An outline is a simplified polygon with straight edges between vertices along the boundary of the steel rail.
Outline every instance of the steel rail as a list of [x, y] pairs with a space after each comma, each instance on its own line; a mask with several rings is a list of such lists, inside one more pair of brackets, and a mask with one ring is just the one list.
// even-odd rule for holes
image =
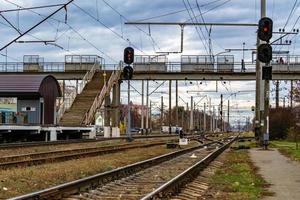
[[80, 149], [66, 150], [62, 150], [51, 152], [47, 152], [35, 153], [25, 154], [14, 156], [4, 157], [0, 158], [0, 169], [6, 169], [14, 167], [26, 166], [39, 165], [41, 164], [65, 161], [85, 157], [99, 156], [100, 155], [119, 152], [120, 151], [128, 150], [138, 148], [148, 148], [148, 147], [164, 145], [167, 142], [152, 142], [154, 143], [142, 144], [125, 144], [113, 146], [114, 145], [100, 147], [84, 148]]
[[212, 142], [204, 145], [200, 145], [181, 150], [163, 155], [153, 158], [142, 161], [122, 167], [109, 171], [91, 176], [63, 184], [50, 188], [28, 194], [24, 195], [18, 197], [10, 198], [10, 200], [39, 199], [60, 199], [76, 193], [82, 192], [100, 185], [103, 185], [109, 182], [126, 177], [129, 175], [158, 164], [162, 162], [167, 161], [179, 156], [193, 151], [216, 143], [217, 142]]
[[[71, 144], [82, 143], [95, 142], [99, 142], [113, 140], [124, 140], [127, 138], [122, 136], [122, 137], [105, 138], [95, 139], [84, 139], [68, 140], [60, 141], [40, 142], [30, 142], [18, 143], [14, 143], [0, 144], [0, 151], [1, 149], [18, 148], [24, 148], [38, 146], [58, 145]], [[177, 137], [177, 135], [173, 134], [171, 135], [149, 135], [147, 136], [143, 135], [133, 136], [134, 139], [143, 139], [162, 138]]]
[[181, 187], [185, 185], [198, 175], [204, 167], [208, 166], [212, 161], [230, 146], [237, 138], [238, 137], [234, 137], [230, 142], [225, 144], [221, 147], [214, 151], [198, 162], [178, 175], [150, 193], [142, 198], [140, 199], [143, 200], [164, 199], [173, 195], [179, 192]]

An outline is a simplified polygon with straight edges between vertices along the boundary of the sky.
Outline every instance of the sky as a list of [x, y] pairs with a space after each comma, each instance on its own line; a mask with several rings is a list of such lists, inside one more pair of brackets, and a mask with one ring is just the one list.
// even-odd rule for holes
[[[50, 44], [38, 43], [13, 43], [5, 49], [0, 52], [0, 62], [22, 62], [24, 55], [38, 55], [46, 61], [63, 62], [65, 55], [78, 55], [83, 54], [98, 55], [104, 58], [106, 64], [117, 63], [122, 59], [123, 49], [128, 46], [135, 47], [135, 55], [156, 55], [156, 51], [178, 51], [180, 47], [180, 26], [141, 26], [123, 25], [127, 21], [176, 22], [191, 22], [191, 16], [195, 15], [198, 22], [224, 22], [247, 23], [257, 23], [260, 17], [260, 0], [247, 1], [243, 0], [163, 0], [91, 0], [87, 1], [75, 0], [72, 3], [23, 37], [18, 41], [54, 41]], [[256, 27], [203, 27], [187, 26], [184, 30], [184, 51], [180, 54], [171, 54], [167, 56], [168, 62], [179, 62], [182, 55], [206, 55], [210, 52], [208, 46], [210, 33], [213, 54], [234, 55], [234, 60], [238, 62], [242, 59], [242, 51], [225, 53], [225, 49], [243, 48], [250, 49], [255, 48], [256, 40]], [[179, 85], [180, 95], [185, 102], [190, 102], [190, 96], [209, 96], [213, 105], [219, 105], [221, 93], [230, 100], [232, 112], [232, 123], [236, 123], [240, 119], [244, 120], [249, 116], [254, 116], [250, 109], [254, 104], [255, 97], [254, 93], [255, 85], [255, 81], [241, 82], [219, 82], [216, 89], [216, 82], [206, 82], [195, 81], [191, 83], [182, 81]], [[0, 47], [4, 46], [18, 36], [18, 31], [23, 33], [42, 19], [60, 7], [50, 7], [48, 8], [11, 12], [1, 12], [5, 19], [0, 17]], [[300, 0], [267, 0], [267, 16], [274, 20], [274, 31], [284, 28], [289, 31], [294, 28], [298, 29], [300, 25], [297, 20], [300, 13]], [[0, 11], [15, 9], [19, 7], [28, 7], [66, 3], [66, 0], [0, 0]], [[293, 55], [299, 54], [298, 35], [292, 35], [287, 39], [293, 41], [291, 46], [275, 46], [273, 50], [287, 50]], [[156, 102], [159, 106], [160, 96], [164, 96], [167, 105], [167, 94], [156, 93], [150, 96], [151, 101]], [[140, 103], [141, 96], [133, 91], [133, 103]], [[248, 62], [252, 61], [251, 51], [245, 51], [244, 59]], [[154, 89], [163, 82], [150, 82], [150, 92]], [[168, 92], [168, 84], [167, 82], [158, 90], [164, 93]], [[141, 92], [141, 82], [133, 82], [134, 87]], [[287, 84], [282, 83], [282, 93], [286, 93]], [[126, 93], [122, 92], [122, 101], [126, 102]], [[195, 94], [187, 93], [191, 90], [200, 92]], [[278, 34], [274, 34], [273, 39], [278, 38]], [[7, 20], [18, 30], [11, 27]], [[184, 105], [183, 101], [179, 100], [180, 105]], [[173, 106], [176, 100], [172, 98]], [[213, 90], [217, 92], [203, 92]], [[274, 96], [270, 96], [272, 103]], [[156, 16], [166, 15], [160, 18]], [[126, 86], [122, 86], [124, 91]], [[206, 97], [203, 102], [207, 102]]]

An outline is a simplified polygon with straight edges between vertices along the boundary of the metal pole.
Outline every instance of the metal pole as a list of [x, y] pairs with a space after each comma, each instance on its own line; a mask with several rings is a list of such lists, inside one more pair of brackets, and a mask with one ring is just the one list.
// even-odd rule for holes
[[144, 131], [144, 80], [142, 80], [142, 96], [141, 94], [142, 98], [141, 96], [142, 100], [141, 115], [141, 127], [142, 131], [141, 131], [143, 135]]
[[191, 96], [191, 107], [190, 111], [191, 109], [190, 114], [190, 131], [191, 133], [194, 127], [193, 126], [193, 108], [194, 110], [193, 105], [193, 96]]
[[221, 94], [221, 106], [220, 104], [221, 108], [220, 106], [220, 112], [221, 126], [221, 132], [225, 131], [224, 130], [223, 125], [223, 94]]
[[276, 84], [275, 88], [276, 86], [275, 91], [275, 98], [276, 104], [275, 102], [276, 106], [276, 110], [279, 106], [279, 82], [277, 79]]
[[126, 135], [128, 139], [131, 139], [131, 129], [130, 131], [131, 127], [131, 112], [130, 97], [130, 80], [128, 80], [128, 106], [127, 121], [128, 119], [127, 124]]
[[291, 80], [291, 84], [290, 97], [290, 107], [293, 108], [293, 80]]
[[215, 132], [215, 106], [213, 106], [213, 110], [212, 119], [212, 125], [213, 129], [212, 127], [212, 132]]
[[176, 80], [175, 84], [176, 82], [176, 90], [175, 99], [176, 103], [175, 101], [176, 107], [176, 126], [180, 125], [179, 124], [179, 118], [178, 114], [179, 116], [178, 109], [178, 80]]
[[149, 114], [149, 127], [151, 131], [152, 129], [152, 113], [151, 115], [152, 111], [152, 103], [150, 99], [150, 103]]
[[187, 117], [185, 121], [186, 121], [186, 128], [188, 131], [189, 127], [189, 122], [188, 118], [189, 114], [189, 110], [188, 103], [186, 103], [186, 107]]
[[203, 130], [205, 133], [206, 129], [206, 103], [204, 103], [204, 109], [203, 122]]
[[212, 115], [211, 102], [211, 98], [209, 98], [209, 107], [210, 121], [210, 132], [212, 132], [213, 128], [213, 119]]
[[148, 134], [149, 124], [149, 110], [148, 112], [149, 104], [149, 80], [147, 80], [146, 83], [146, 134]]
[[169, 80], [169, 134], [171, 134], [171, 129], [172, 123], [171, 119], [172, 121], [172, 112], [171, 114], [172, 110], [171, 97], [171, 95], [172, 89], [171, 91], [172, 87], [171, 89], [172, 85], [172, 80]]
[[[269, 140], [269, 134], [268, 130], [269, 124], [269, 93], [270, 85], [268, 80], [263, 81], [262, 78], [262, 74], [261, 72], [260, 79], [261, 83], [263, 83], [260, 90], [261, 90], [260, 92], [264, 94], [261, 94], [261, 101], [264, 101], [264, 103], [260, 102], [262, 106], [261, 111], [262, 111], [261, 120], [262, 121], [263, 121], [263, 129], [261, 133], [259, 134], [263, 135], [261, 137], [262, 141], [267, 140]], [[261, 17], [265, 17], [266, 15], [266, 0], [261, 0]], [[260, 64], [260, 66], [260, 73], [262, 69]], [[263, 116], [263, 119], [262, 118]]]
[[194, 102], [193, 111], [193, 124], [194, 130], [197, 124], [197, 120], [196, 122], [197, 118], [197, 114], [195, 113], [196, 111], [196, 102]]
[[229, 118], [230, 114], [230, 100], [228, 100], [228, 104], [227, 113], [227, 124], [228, 122], [227, 127], [227, 131], [231, 130], [230, 129], [230, 116]]
[[163, 96], [161, 96], [161, 128], [162, 130], [163, 123], [164, 117], [163, 119], [164, 115], [164, 107]]
[[[262, 140], [261, 119], [262, 113], [264, 109], [264, 104], [262, 104], [262, 102], [264, 98], [263, 92], [264, 90], [264, 85], [262, 79], [262, 71], [261, 64], [257, 58], [256, 60], [256, 99], [255, 118], [255, 126], [258, 130], [258, 135], [261, 142]], [[265, 0], [261, 0], [261, 17], [265, 17], [266, 11], [266, 2]], [[257, 49], [261, 42], [257, 36]]]

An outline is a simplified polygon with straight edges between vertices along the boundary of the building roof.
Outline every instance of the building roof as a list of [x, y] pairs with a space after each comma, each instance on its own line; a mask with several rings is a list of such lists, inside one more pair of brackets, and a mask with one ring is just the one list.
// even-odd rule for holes
[[59, 85], [57, 81], [53, 76], [49, 75], [0, 75], [0, 97], [10, 97], [31, 96], [43, 96], [43, 91], [41, 91], [43, 84], [47, 84], [51, 87], [55, 87], [56, 91], [57, 89], [58, 96], [61, 96], [61, 91]]

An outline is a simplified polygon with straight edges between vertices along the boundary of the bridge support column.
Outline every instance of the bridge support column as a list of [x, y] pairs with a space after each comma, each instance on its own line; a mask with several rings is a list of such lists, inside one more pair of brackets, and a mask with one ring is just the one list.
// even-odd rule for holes
[[120, 82], [116, 83], [113, 87], [113, 95], [112, 106], [113, 110], [112, 119], [112, 127], [114, 127], [118, 128], [120, 121], [120, 112], [119, 108], [120, 104]]
[[50, 128], [50, 141], [57, 141], [57, 133], [56, 128]]
[[105, 109], [104, 114], [104, 134], [106, 137], [110, 137], [111, 130], [110, 125], [110, 106], [111, 102], [110, 95], [109, 93], [105, 98], [104, 103], [104, 108], [105, 106], [104, 111]]

